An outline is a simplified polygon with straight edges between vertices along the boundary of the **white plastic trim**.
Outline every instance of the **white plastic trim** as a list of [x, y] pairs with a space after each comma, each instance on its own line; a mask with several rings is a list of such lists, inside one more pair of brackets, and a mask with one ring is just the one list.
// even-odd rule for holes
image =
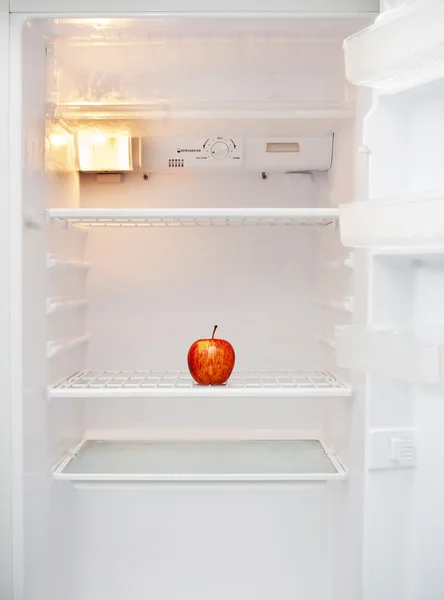
[[88, 299], [74, 299], [72, 300], [61, 297], [55, 298], [47, 298], [47, 315], [55, 312], [59, 312], [73, 310], [86, 307], [91, 303]]
[[346, 267], [352, 269], [354, 268], [354, 256], [352, 252], [345, 257], [340, 259], [322, 262], [321, 266], [326, 269], [340, 269]]
[[62, 219], [80, 226], [97, 226], [120, 227], [125, 226], [142, 227], [208, 226], [279, 225], [313, 225], [324, 226], [335, 222], [338, 218], [339, 212], [337, 208], [231, 208], [208, 209], [194, 208], [178, 209], [50, 209], [48, 213], [50, 217]]
[[243, 109], [226, 109], [222, 107], [185, 109], [179, 110], [161, 110], [145, 105], [108, 105], [96, 107], [92, 105], [55, 105], [49, 104], [47, 108], [48, 115], [54, 118], [70, 121], [73, 125], [77, 120], [97, 119], [97, 113], [103, 119], [128, 119], [167, 120], [202, 119], [217, 120], [221, 119], [234, 120], [254, 119], [319, 121], [326, 120], [337, 122], [353, 118], [354, 114], [354, 106], [346, 106], [330, 107], [315, 109], [304, 108], [282, 109], [271, 108], [265, 109], [249, 109], [247, 105]]
[[90, 339], [90, 334], [86, 334], [75, 338], [55, 340], [47, 342], [47, 358], [51, 358], [61, 353], [72, 349], [80, 345], [87, 343]]
[[336, 310], [341, 310], [345, 312], [353, 313], [354, 307], [354, 297], [347, 297], [340, 300], [319, 300], [318, 302], [320, 306], [327, 309]]
[[333, 339], [328, 338], [324, 336], [318, 336], [318, 338], [319, 342], [320, 342], [331, 349], [336, 351], [337, 349], [337, 345], [335, 340]]
[[51, 254], [47, 254], [47, 260], [46, 264], [48, 270], [56, 267], [66, 269], [76, 269], [87, 270], [91, 267], [90, 263], [78, 260], [59, 257], [55, 255]]

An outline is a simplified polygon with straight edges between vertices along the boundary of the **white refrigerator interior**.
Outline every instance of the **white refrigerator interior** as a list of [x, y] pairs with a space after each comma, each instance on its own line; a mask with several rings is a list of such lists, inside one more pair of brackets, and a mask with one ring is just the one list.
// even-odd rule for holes
[[[443, 2], [414, 0], [392, 6], [379, 16], [366, 12], [335, 13], [132, 15], [11, 16], [11, 358], [15, 600], [160, 600], [241, 598], [245, 600], [443, 600], [444, 580], [439, 560], [442, 550], [444, 488], [441, 474], [444, 371], [444, 175], [441, 150], [444, 133], [443, 31], [437, 29]], [[187, 351], [194, 339], [210, 337], [214, 324], [236, 351], [236, 367], [226, 386], [195, 385], [187, 369]], [[410, 46], [403, 35], [408, 27], [416, 43]]]

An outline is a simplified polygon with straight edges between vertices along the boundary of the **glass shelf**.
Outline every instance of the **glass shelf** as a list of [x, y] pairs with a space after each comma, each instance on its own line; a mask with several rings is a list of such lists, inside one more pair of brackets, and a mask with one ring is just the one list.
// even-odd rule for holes
[[269, 208], [247, 208], [211, 209], [190, 208], [186, 209], [49, 209], [48, 214], [49, 218], [61, 219], [77, 226], [96, 227], [141, 227], [220, 226], [250, 226], [263, 225], [281, 226], [304, 225], [324, 226], [337, 221], [339, 212], [334, 208], [283, 208], [279, 209]]
[[346, 470], [327, 443], [319, 440], [254, 440], [122, 440], [93, 440], [85, 439], [75, 446], [53, 471], [54, 479], [88, 483], [124, 482], [197, 481], [282, 481], [323, 481], [346, 478]]
[[194, 383], [188, 371], [131, 371], [127, 370], [117, 371], [81, 371], [49, 389], [49, 398], [124, 398], [147, 397], [318, 397], [350, 397], [353, 390], [326, 371], [301, 372], [295, 371], [268, 371], [234, 372], [226, 384], [219, 386], [201, 386]]

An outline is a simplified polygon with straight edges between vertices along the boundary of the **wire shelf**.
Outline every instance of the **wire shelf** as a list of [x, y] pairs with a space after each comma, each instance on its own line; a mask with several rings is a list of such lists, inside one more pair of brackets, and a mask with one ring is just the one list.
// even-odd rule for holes
[[327, 371], [298, 372], [294, 371], [264, 371], [234, 372], [227, 383], [221, 386], [200, 386], [193, 381], [188, 371], [175, 370], [161, 371], [140, 371], [122, 370], [118, 371], [96, 370], [85, 370], [77, 373], [55, 386], [49, 389], [49, 396], [53, 398], [74, 398], [151, 397], [165, 396], [170, 397], [203, 397], [207, 396], [246, 397], [266, 396], [271, 397], [321, 397], [328, 396], [343, 397], [351, 395], [351, 388], [339, 381]]
[[279, 209], [265, 208], [247, 208], [211, 209], [190, 208], [186, 209], [49, 209], [48, 214], [49, 218], [62, 220], [81, 227], [176, 227], [189, 226], [193, 227], [220, 226], [296, 226], [300, 225], [317, 226], [324, 226], [337, 222], [339, 211], [335, 208], [283, 208]]
[[257, 481], [282, 482], [342, 480], [346, 477], [347, 471], [330, 446], [322, 440], [309, 439], [187, 440], [114, 440], [84, 439], [71, 449], [53, 471], [53, 476], [56, 480], [71, 481], [79, 487], [110, 483], [170, 481], [199, 481], [216, 482]]

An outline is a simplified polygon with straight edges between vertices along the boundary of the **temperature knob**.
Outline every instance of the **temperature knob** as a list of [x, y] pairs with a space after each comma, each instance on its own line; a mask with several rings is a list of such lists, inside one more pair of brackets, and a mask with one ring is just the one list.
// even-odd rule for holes
[[217, 160], [222, 160], [228, 157], [230, 151], [228, 146], [225, 142], [221, 141], [217, 141], [212, 144], [210, 151], [211, 157]]

